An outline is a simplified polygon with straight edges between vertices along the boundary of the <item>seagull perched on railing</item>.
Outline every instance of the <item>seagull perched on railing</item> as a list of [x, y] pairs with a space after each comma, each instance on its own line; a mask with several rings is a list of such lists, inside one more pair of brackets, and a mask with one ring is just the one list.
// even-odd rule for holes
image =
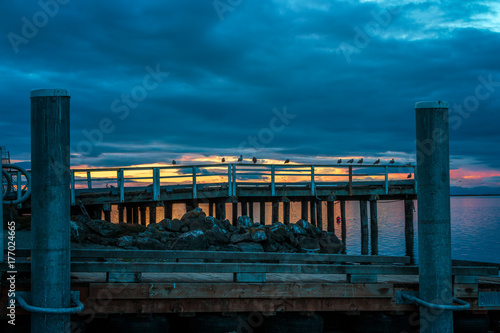
[[412, 173], [410, 173], [407, 177], [408, 179], [412, 177]]
[[176, 161], [174, 160], [172, 160], [172, 165], [176, 165]]
[[241, 154], [237, 161], [238, 162], [242, 162], [243, 161], [243, 157]]
[[253, 157], [252, 160], [254, 164], [257, 163], [257, 158], [255, 157]]
[[395, 162], [394, 158], [389, 161], [390, 164], [394, 164]]
[[363, 163], [363, 158], [362, 158], [358, 161], [356, 162], [359, 164]]
[[338, 159], [337, 163], [340, 164], [342, 163], [342, 159]]
[[225, 158], [222, 158], [221, 162], [224, 163], [225, 162]]
[[288, 159], [286, 159], [284, 163], [286, 164], [290, 163], [290, 160]]
[[380, 159], [377, 159], [374, 163], [374, 165], [379, 164], [380, 163]]
[[348, 163], [353, 163], [354, 161], [355, 160], [351, 159], [346, 162]]

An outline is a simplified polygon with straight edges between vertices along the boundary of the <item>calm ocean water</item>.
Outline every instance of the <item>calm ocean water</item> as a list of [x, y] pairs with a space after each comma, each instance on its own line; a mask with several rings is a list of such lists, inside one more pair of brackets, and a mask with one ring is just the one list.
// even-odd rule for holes
[[[493, 197], [451, 197], [452, 258], [457, 259], [500, 263], [500, 196]], [[404, 201], [378, 201], [379, 234], [379, 255], [405, 255], [404, 220]], [[346, 204], [347, 234], [347, 254], [361, 254], [359, 205], [357, 201], [348, 202]], [[291, 203], [291, 221], [296, 222], [300, 217], [300, 203]], [[185, 211], [184, 204], [174, 204], [173, 213], [173, 218], [181, 218]], [[417, 210], [414, 223], [415, 229], [415, 256], [417, 256], [418, 236]], [[259, 210], [259, 204], [254, 205], [254, 218], [256, 222], [260, 221]], [[266, 221], [271, 221], [271, 205], [269, 202], [266, 206]], [[226, 216], [231, 219], [232, 213], [231, 204], [226, 204]], [[326, 229], [326, 202], [323, 202], [323, 224]], [[340, 216], [340, 205], [336, 201], [335, 206], [335, 216]], [[335, 223], [335, 234], [340, 237], [340, 224]], [[163, 209], [159, 207], [157, 213], [159, 222], [163, 215]], [[117, 212], [113, 211], [112, 216], [113, 222], [117, 222]], [[200, 204], [201, 208], [208, 213], [208, 205]], [[282, 221], [282, 209], [280, 205], [280, 220]]]

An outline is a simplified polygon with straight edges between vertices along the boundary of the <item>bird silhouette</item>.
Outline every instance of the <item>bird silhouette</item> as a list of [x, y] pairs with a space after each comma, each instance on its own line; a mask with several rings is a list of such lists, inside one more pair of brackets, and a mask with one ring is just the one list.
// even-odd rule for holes
[[404, 165], [407, 167], [411, 167], [411, 163], [408, 163]]
[[172, 165], [176, 165], [176, 161], [174, 160], [172, 160]]
[[337, 163], [339, 164], [342, 163], [342, 159], [338, 159]]
[[355, 160], [351, 159], [346, 162], [348, 163], [353, 163], [353, 161]]
[[222, 158], [221, 162], [224, 163], [225, 162], [225, 158]]
[[410, 173], [407, 177], [408, 179], [412, 177], [412, 173]]
[[362, 158], [358, 161], [356, 162], [359, 164], [363, 163], [363, 158]]
[[241, 154], [237, 161], [238, 162], [242, 162], [243, 161], [243, 157]]
[[380, 159], [377, 159], [374, 163], [374, 165], [379, 164], [380, 163]]
[[252, 160], [254, 164], [257, 163], [257, 158], [255, 157], [253, 157]]
[[390, 164], [394, 164], [395, 162], [394, 158], [389, 161]]
[[289, 159], [288, 159], [286, 159], [284, 163], [286, 164], [291, 162], [290, 161]]

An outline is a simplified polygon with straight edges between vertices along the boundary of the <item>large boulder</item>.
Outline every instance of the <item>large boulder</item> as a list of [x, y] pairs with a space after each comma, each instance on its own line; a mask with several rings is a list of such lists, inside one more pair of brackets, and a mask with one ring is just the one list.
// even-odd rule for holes
[[206, 250], [208, 246], [207, 240], [203, 231], [198, 229], [198, 230], [189, 231], [181, 235], [175, 240], [170, 245], [171, 249], [176, 250]]
[[164, 219], [158, 223], [166, 230], [175, 232], [179, 232], [183, 226], [183, 222], [180, 220], [176, 219], [170, 220], [172, 219]]
[[279, 243], [283, 243], [289, 241], [292, 236], [293, 236], [291, 233], [284, 224], [278, 223], [276, 223], [271, 226], [268, 230], [268, 234], [269, 238]]
[[127, 249], [135, 247], [135, 240], [133, 236], [123, 236], [117, 239], [117, 246], [122, 247]]
[[111, 223], [104, 220], [91, 220], [87, 222], [87, 226], [95, 233], [102, 237], [117, 237], [120, 233], [120, 228], [118, 224]]
[[297, 236], [303, 235], [304, 236], [308, 235], [308, 234], [307, 230], [306, 230], [300, 226], [292, 223], [288, 227], [291, 232], [292, 233]]
[[342, 243], [334, 233], [324, 231], [318, 239], [320, 247], [320, 251], [323, 253], [335, 254], [339, 253], [342, 248]]
[[229, 243], [230, 239], [229, 239], [227, 231], [218, 227], [217, 228], [213, 228], [208, 230], [204, 233], [207, 240], [208, 244], [216, 246], [224, 245]]
[[81, 219], [76, 218], [75, 221], [70, 220], [71, 241], [79, 243], [82, 243], [88, 240], [89, 234], [91, 231], [86, 222], [85, 222]]
[[250, 228], [253, 226], [253, 222], [251, 218], [248, 216], [245, 215], [243, 216], [238, 217], [237, 224], [239, 226], [241, 226], [245, 228]]
[[230, 239], [231, 243], [235, 243], [251, 241], [252, 239], [252, 238], [251, 234], [247, 232], [247, 233], [240, 234], [236, 233], [231, 235]]
[[139, 237], [135, 240], [135, 244], [139, 249], [152, 250], [164, 250], [166, 249], [166, 245], [158, 240], [154, 238], [143, 236], [144, 237]]
[[263, 242], [267, 240], [267, 236], [265, 230], [261, 229], [253, 229], [249, 232], [251, 240], [254, 242]]

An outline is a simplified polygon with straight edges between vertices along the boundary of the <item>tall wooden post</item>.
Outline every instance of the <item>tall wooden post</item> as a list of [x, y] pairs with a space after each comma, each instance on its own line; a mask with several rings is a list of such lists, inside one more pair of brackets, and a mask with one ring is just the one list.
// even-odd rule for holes
[[143, 225], [145, 226], [147, 222], [146, 219], [146, 207], [144, 206], [140, 206], [140, 221], [141, 225]]
[[126, 210], [126, 218], [127, 216], [126, 222], [131, 224], [132, 222], [133, 224], [133, 209], [131, 204], [127, 204], [125, 208]]
[[[418, 102], [415, 107], [416, 111], [417, 174], [418, 209], [419, 275], [419, 297], [425, 301], [445, 305], [452, 305], [451, 244], [450, 206], [449, 151], [449, 139], [448, 102], [436, 101], [438, 102]], [[421, 332], [453, 332], [453, 311], [436, 311], [420, 306], [420, 320]]]
[[248, 200], [248, 215], [252, 220], [253, 222], [254, 220], [254, 203], [251, 199], [249, 202]]
[[367, 201], [365, 200], [361, 200], [360, 203], [360, 209], [361, 231], [361, 254], [363, 255], [367, 255], [368, 253], [368, 220]]
[[247, 202], [246, 200], [241, 200], [241, 215], [244, 216], [242, 215], [248, 216], [248, 212], [247, 207], [248, 207]]
[[237, 202], [232, 202], [232, 225], [235, 226], [237, 225], [238, 213], [238, 202], [236, 201]]
[[290, 204], [291, 206], [290, 200], [286, 197], [282, 199], [283, 203], [283, 221], [285, 225], [289, 225], [290, 223]]
[[133, 215], [133, 223], [135, 224], [139, 224], [139, 206], [136, 204], [133, 205], [133, 211], [132, 209]]
[[125, 222], [124, 217], [124, 208], [123, 204], [118, 204], [118, 216], [119, 222]]
[[213, 208], [214, 204], [213, 200], [209, 200], [208, 202], [209, 210], [208, 215], [214, 217], [215, 217], [214, 214], [214, 210]]
[[276, 223], [279, 222], [279, 202], [275, 197], [272, 203], [272, 223]]

